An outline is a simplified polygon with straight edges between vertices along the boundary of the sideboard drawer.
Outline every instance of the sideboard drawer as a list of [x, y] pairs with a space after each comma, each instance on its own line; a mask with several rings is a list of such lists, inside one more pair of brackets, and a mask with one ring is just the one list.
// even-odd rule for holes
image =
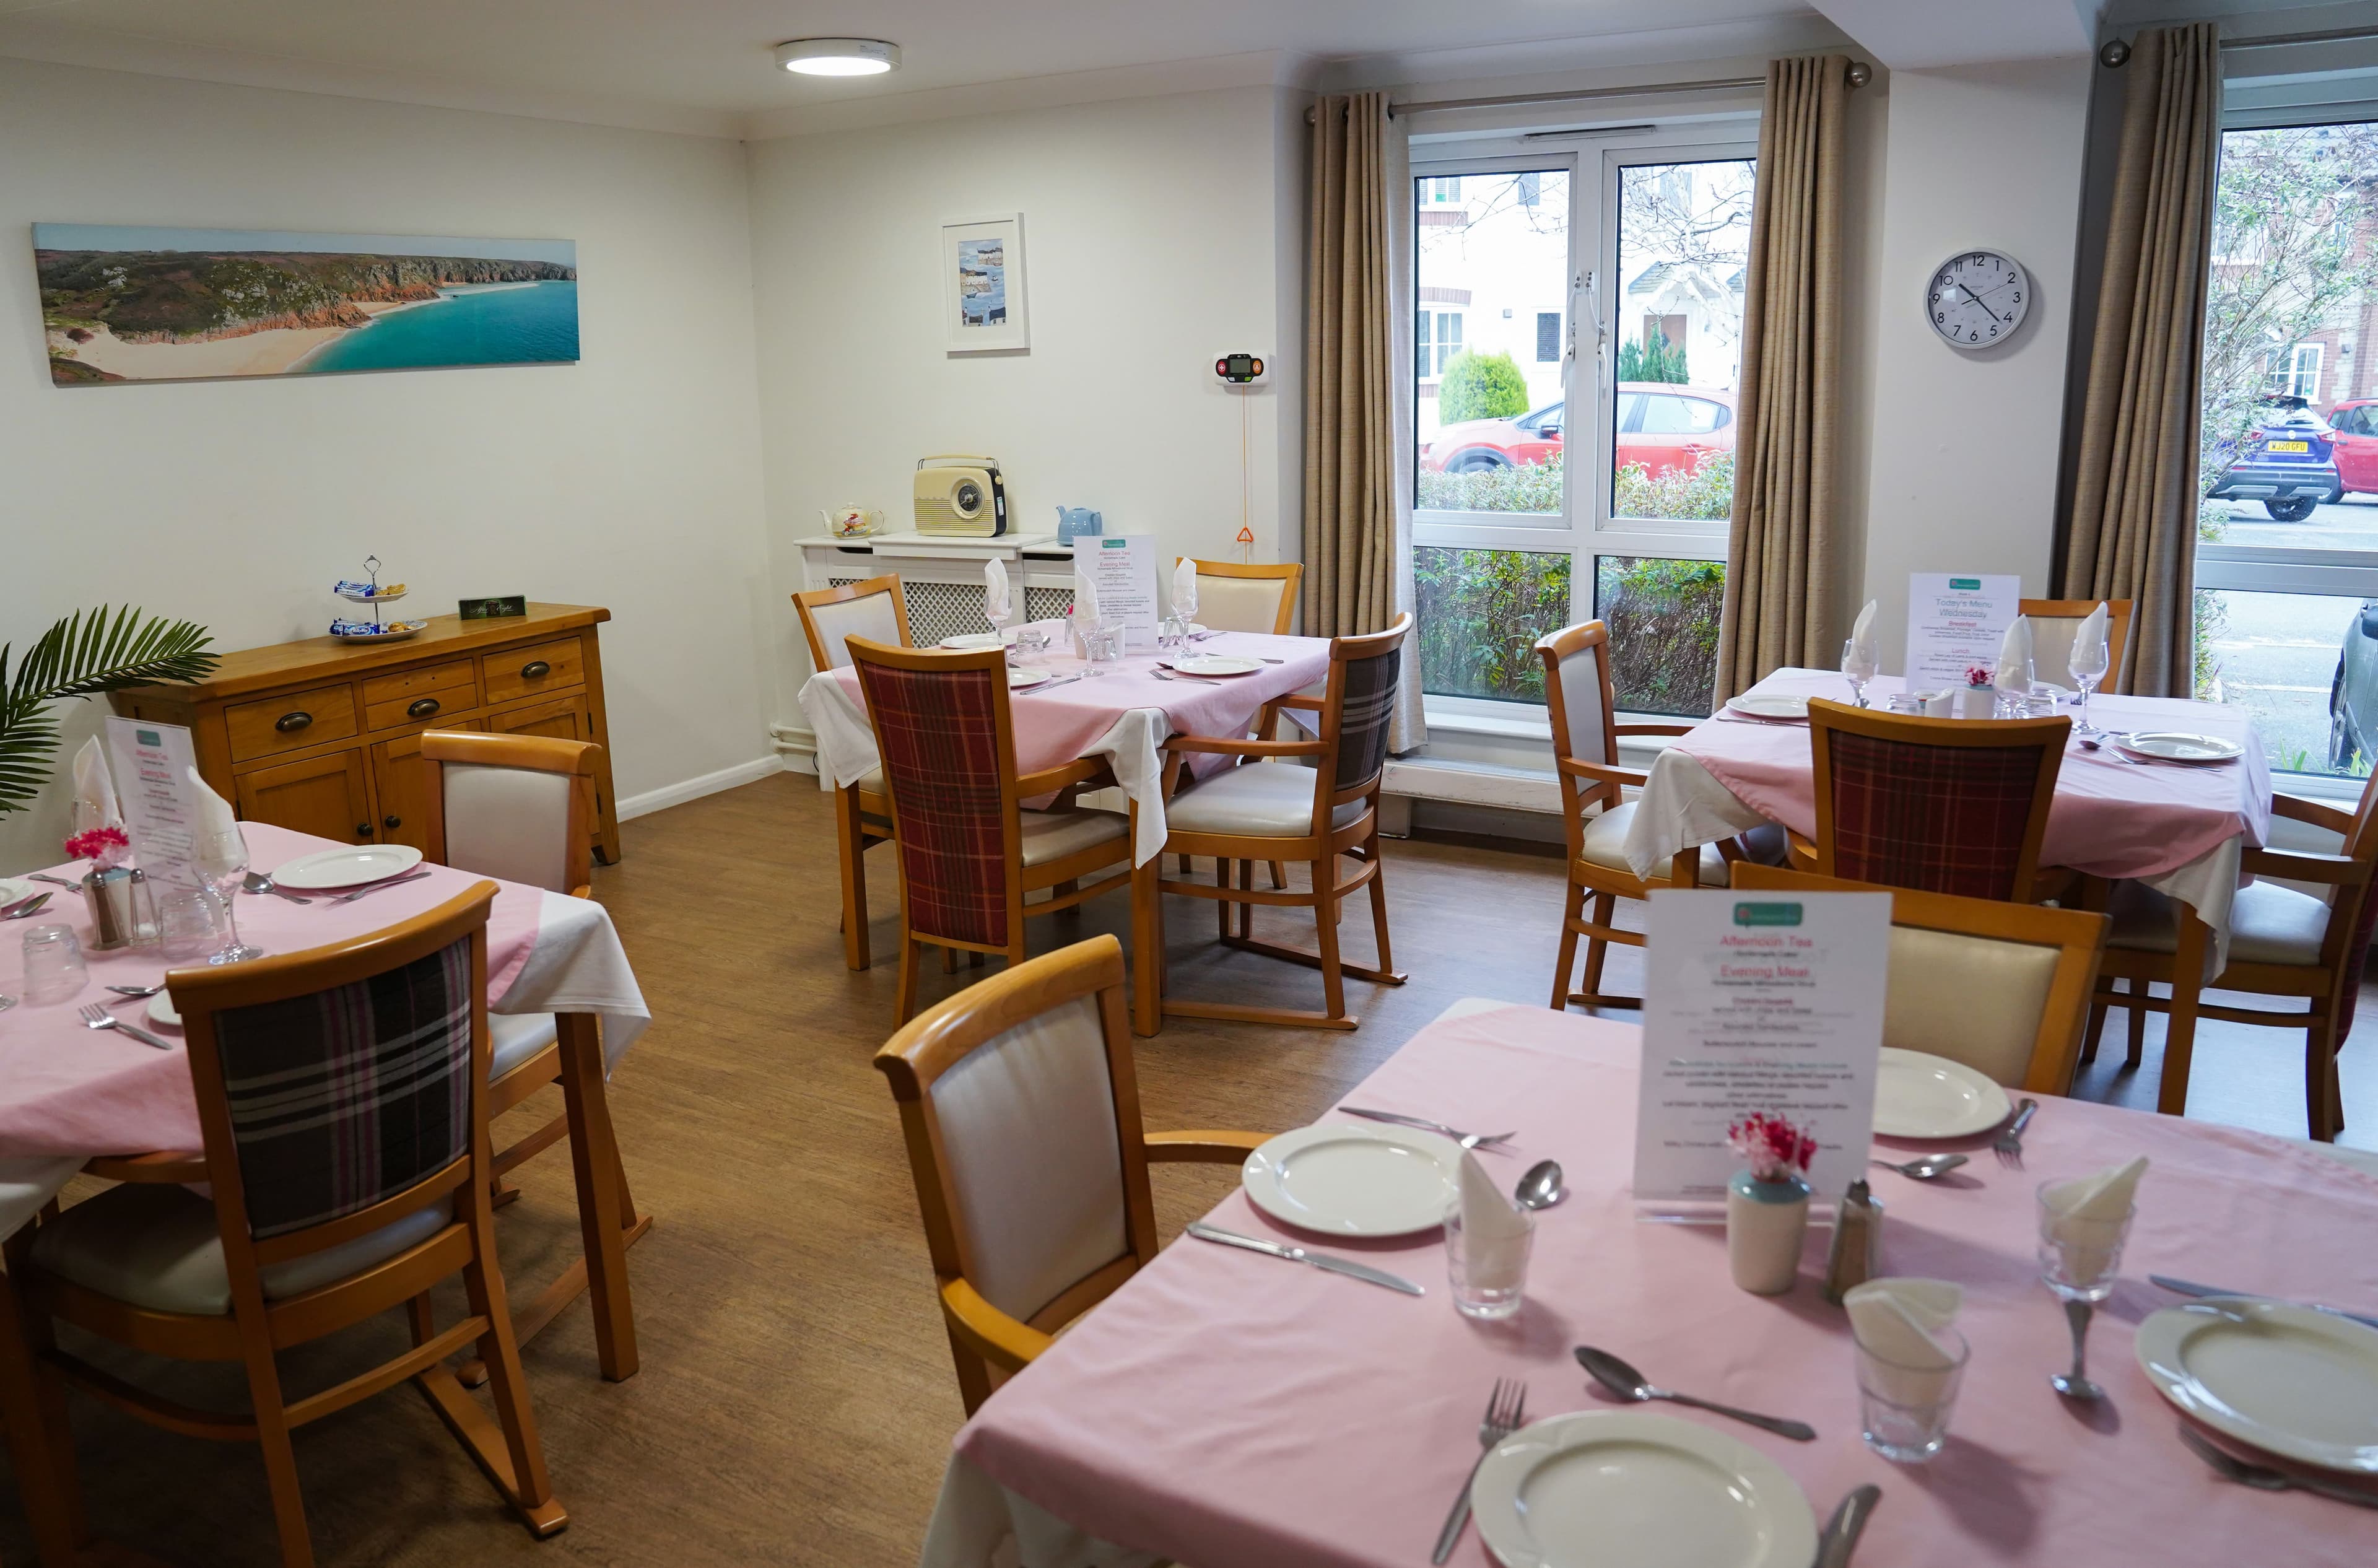
[[230, 752], [235, 762], [351, 737], [357, 733], [357, 713], [353, 687], [342, 682], [227, 707], [224, 711]]
[[473, 662], [465, 659], [366, 679], [362, 684], [366, 728], [374, 732], [411, 723], [433, 721], [442, 712], [461, 712], [475, 706], [475, 678]]
[[481, 655], [486, 702], [492, 706], [522, 697], [579, 686], [585, 680], [580, 639], [572, 637], [559, 640]]

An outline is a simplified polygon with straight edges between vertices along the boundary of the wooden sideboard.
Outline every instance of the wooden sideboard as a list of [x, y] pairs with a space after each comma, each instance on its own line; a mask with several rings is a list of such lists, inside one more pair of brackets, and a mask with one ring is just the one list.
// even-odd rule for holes
[[201, 776], [234, 805], [240, 817], [344, 841], [407, 844], [435, 856], [443, 849], [427, 842], [429, 768], [419, 757], [419, 734], [432, 728], [546, 736], [601, 744], [594, 849], [607, 865], [618, 862], [619, 848], [597, 632], [608, 609], [533, 602], [525, 616], [466, 622], [452, 615], [436, 616], [414, 638], [382, 644], [350, 644], [326, 637], [225, 653], [213, 676], [200, 683], [133, 688], [113, 697], [118, 714], [189, 727]]

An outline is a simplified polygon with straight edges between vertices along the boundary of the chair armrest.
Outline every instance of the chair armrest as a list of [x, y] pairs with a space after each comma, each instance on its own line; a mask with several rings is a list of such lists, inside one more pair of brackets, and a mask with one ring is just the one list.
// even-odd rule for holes
[[1199, 1130], [1184, 1131], [1148, 1133], [1144, 1138], [1147, 1158], [1152, 1163], [1206, 1163], [1237, 1165], [1250, 1153], [1270, 1140], [1275, 1135], [1256, 1132]]
[[991, 1363], [1011, 1372], [1022, 1370], [1054, 1342], [1053, 1336], [1033, 1328], [993, 1307], [963, 1278], [945, 1281], [940, 1290], [944, 1319], [955, 1338]]
[[1555, 760], [1557, 770], [1571, 776], [1605, 783], [1640, 787], [1649, 782], [1647, 771], [1607, 764], [1599, 764], [1570, 758]]
[[1083, 784], [1106, 771], [1107, 765], [1103, 759], [1087, 758], [1075, 760], [1054, 768], [1017, 777], [1017, 793], [1021, 799], [1054, 793], [1070, 785]]
[[1683, 736], [1690, 733], [1698, 725], [1687, 724], [1663, 723], [1627, 723], [1615, 724], [1615, 733], [1618, 736]]
[[2343, 835], [2349, 834], [2353, 821], [2353, 813], [2324, 803], [2275, 793], [2272, 802], [2272, 815], [2324, 828]]
[[1186, 736], [1171, 737], [1165, 742], [1163, 750], [1176, 755], [1187, 753], [1235, 755], [1255, 757], [1320, 756], [1326, 749], [1322, 742], [1286, 742]]
[[1291, 694], [1273, 700], [1278, 706], [1318, 712], [1324, 710], [1324, 700], [1297, 694]]
[[2308, 881], [2342, 886], [2359, 885], [2371, 880], [2368, 865], [2345, 856], [2307, 851], [2247, 848], [2241, 857], [2242, 868], [2257, 875], [2289, 880]]

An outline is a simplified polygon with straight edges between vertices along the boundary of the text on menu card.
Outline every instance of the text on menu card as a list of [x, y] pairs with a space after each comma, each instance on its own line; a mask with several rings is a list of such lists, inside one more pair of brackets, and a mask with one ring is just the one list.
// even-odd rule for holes
[[1966, 672], [1976, 665], [1995, 672], [2004, 635], [2020, 610], [2021, 578], [2011, 575], [1913, 573], [1910, 580], [1905, 679], [1908, 690], [1954, 689], [1968, 685]]
[[1676, 891], [1653, 892], [1649, 912], [1643, 1041], [1634, 1175], [1634, 1201], [1646, 1218], [1719, 1218], [1728, 1179], [1742, 1162], [1726, 1147], [1726, 1128], [1754, 1112], [1781, 1113], [1813, 1136], [1820, 1147], [1806, 1176], [1819, 1196], [1839, 1195], [1868, 1160], [1890, 946], [1891, 897], [1884, 893]]
[[1077, 565], [1087, 568], [1101, 618], [1125, 626], [1128, 649], [1151, 652], [1156, 647], [1159, 620], [1155, 538], [1145, 533], [1077, 538], [1075, 545]]
[[112, 716], [105, 722], [111, 762], [132, 849], [145, 878], [159, 888], [193, 881], [198, 815], [188, 780], [195, 760], [190, 731], [184, 727]]

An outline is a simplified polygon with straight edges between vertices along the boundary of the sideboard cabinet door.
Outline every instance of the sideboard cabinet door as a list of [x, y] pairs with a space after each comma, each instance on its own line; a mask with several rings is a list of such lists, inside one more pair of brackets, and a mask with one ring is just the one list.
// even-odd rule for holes
[[351, 844], [380, 842], [363, 749], [352, 748], [300, 761], [249, 771], [237, 776], [236, 804], [242, 820], [263, 822]]

